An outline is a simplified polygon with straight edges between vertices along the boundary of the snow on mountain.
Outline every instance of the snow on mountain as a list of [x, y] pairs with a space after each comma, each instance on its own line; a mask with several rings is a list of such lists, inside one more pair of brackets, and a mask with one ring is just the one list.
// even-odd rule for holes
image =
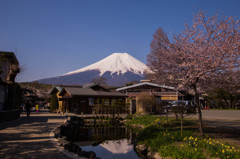
[[129, 82], [135, 81], [139, 81], [144, 78], [144, 71], [147, 70], [148, 72], [148, 67], [143, 63], [130, 55], [126, 53], [114, 53], [109, 56], [101, 60], [100, 61], [88, 66], [77, 70], [69, 72], [63, 75], [56, 77], [42, 79], [38, 80], [39, 83], [54, 84], [66, 84], [83, 85], [92, 81], [92, 79], [96, 78], [103, 77], [107, 80], [106, 84], [110, 86], [122, 86]]
[[148, 69], [146, 65], [132, 56], [127, 53], [114, 53], [109, 56], [101, 60], [100, 61], [86, 67], [73, 71], [67, 73], [62, 76], [76, 74], [81, 72], [93, 70], [97, 70], [100, 71], [100, 76], [107, 72], [111, 72], [111, 75], [115, 73], [117, 73], [117, 75], [126, 73], [127, 72], [132, 72], [139, 75], [143, 76], [144, 71]]

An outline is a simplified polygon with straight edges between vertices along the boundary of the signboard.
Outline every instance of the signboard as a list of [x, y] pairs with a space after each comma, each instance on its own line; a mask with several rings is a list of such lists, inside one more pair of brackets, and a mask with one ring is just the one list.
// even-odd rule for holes
[[161, 100], [171, 101], [169, 100], [173, 101], [176, 101], [177, 100], [177, 96], [163, 96], [162, 95]]

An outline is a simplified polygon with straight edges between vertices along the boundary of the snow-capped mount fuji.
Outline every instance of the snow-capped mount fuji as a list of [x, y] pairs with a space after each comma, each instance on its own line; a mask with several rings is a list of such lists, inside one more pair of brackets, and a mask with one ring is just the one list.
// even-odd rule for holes
[[100, 72], [99, 76], [100, 75], [101, 76], [108, 71], [111, 72], [111, 75], [115, 73], [117, 73], [117, 75], [126, 73], [127, 71], [132, 72], [141, 76], [143, 76], [144, 72], [147, 68], [147, 66], [143, 63], [130, 55], [127, 53], [114, 53], [100, 61], [86, 67], [64, 74], [65, 75], [69, 75], [78, 73], [91, 70], [99, 70]]
[[107, 84], [110, 85], [115, 86], [119, 86], [123, 85], [128, 82], [141, 80], [144, 76], [144, 72], [149, 69], [148, 68], [145, 64], [135, 58], [127, 53], [114, 53], [109, 56], [95, 63], [77, 70], [66, 73], [61, 76], [45, 79], [44, 79], [37, 81], [41, 83], [58, 84], [85, 84], [90, 82], [94, 78], [103, 77], [107, 79]]

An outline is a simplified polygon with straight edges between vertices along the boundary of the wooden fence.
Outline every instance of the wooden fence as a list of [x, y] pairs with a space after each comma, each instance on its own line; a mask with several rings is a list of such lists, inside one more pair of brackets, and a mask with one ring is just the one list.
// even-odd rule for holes
[[125, 107], [121, 107], [105, 106], [94, 106], [92, 109], [92, 114], [110, 114], [115, 115], [124, 114], [128, 113], [128, 109]]

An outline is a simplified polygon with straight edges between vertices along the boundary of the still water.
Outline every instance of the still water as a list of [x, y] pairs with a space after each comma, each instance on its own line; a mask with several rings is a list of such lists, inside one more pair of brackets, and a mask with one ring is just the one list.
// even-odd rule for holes
[[95, 152], [97, 157], [104, 159], [140, 159], [140, 158], [134, 150], [134, 146], [133, 142], [135, 137], [135, 134], [130, 130], [125, 127], [104, 126], [100, 127], [78, 127], [78, 128], [74, 130], [72, 137], [72, 141], [79, 146], [85, 151], [93, 151]]

